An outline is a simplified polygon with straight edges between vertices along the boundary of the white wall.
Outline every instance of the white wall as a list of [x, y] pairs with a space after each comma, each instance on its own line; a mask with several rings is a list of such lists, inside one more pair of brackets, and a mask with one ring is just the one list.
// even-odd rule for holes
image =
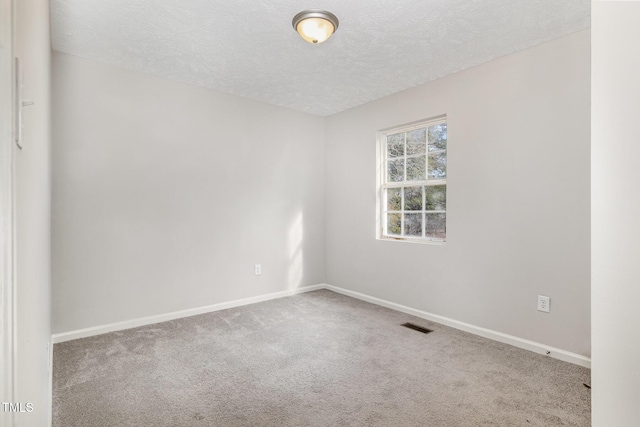
[[592, 372], [593, 400], [593, 426], [598, 427], [616, 426], [623, 427], [637, 426], [640, 419], [640, 408], [638, 396], [640, 349], [640, 311], [637, 306], [640, 299], [640, 191], [640, 168], [637, 163], [640, 158], [640, 80], [640, 2], [594, 1], [592, 11], [592, 67], [593, 73], [592, 90], [592, 310], [593, 368]]
[[[53, 332], [58, 333], [271, 293], [321, 283], [324, 279], [324, 220], [323, 216], [324, 122], [322, 118], [57, 53], [53, 54], [53, 284]], [[254, 263], [262, 263], [262, 276], [253, 274]]]
[[21, 58], [23, 66], [24, 98], [34, 101], [34, 105], [24, 109], [23, 151], [17, 151], [15, 155], [16, 203], [16, 277], [17, 337], [16, 362], [17, 402], [33, 404], [34, 412], [16, 414], [16, 426], [31, 426], [38, 427], [47, 425], [50, 412], [49, 361], [48, 347], [51, 335], [50, 310], [50, 87], [50, 63], [49, 2], [45, 0], [21, 0], [15, 2], [17, 8], [16, 55]]
[[[53, 71], [54, 92], [53, 329], [57, 333], [244, 298], [323, 282], [586, 356], [590, 356], [590, 206], [589, 165], [590, 34], [584, 31], [323, 119], [54, 52]], [[376, 130], [447, 113], [449, 125], [448, 243], [444, 246], [375, 241], [375, 144]], [[551, 314], [536, 311], [536, 294], [551, 296]], [[252, 268], [255, 262], [263, 263], [264, 275], [255, 278]]]
[[[590, 56], [590, 34], [583, 31], [402, 92], [327, 118], [326, 133], [326, 280], [329, 284], [583, 355], [590, 356], [590, 188], [589, 184]], [[376, 240], [376, 131], [447, 113], [448, 121], [448, 210], [446, 246]], [[551, 312], [547, 314], [536, 311], [537, 294], [551, 296]]]

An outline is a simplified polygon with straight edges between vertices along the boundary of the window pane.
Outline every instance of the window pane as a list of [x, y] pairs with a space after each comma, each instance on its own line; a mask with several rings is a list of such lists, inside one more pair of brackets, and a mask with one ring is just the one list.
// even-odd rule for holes
[[446, 123], [429, 127], [428, 138], [428, 151], [446, 150], [447, 134], [447, 127]]
[[440, 186], [426, 186], [426, 193], [425, 210], [446, 210], [446, 186], [442, 185]]
[[426, 179], [425, 157], [423, 156], [413, 158], [407, 158], [407, 180], [409, 181], [422, 180]]
[[407, 155], [416, 154], [424, 154], [426, 149], [426, 128], [423, 128], [407, 132], [407, 144], [406, 148], [407, 152]]
[[387, 136], [387, 155], [389, 158], [403, 156], [404, 154], [404, 133], [398, 133], [400, 134], [395, 134]]
[[446, 214], [442, 213], [428, 213], [424, 215], [426, 220], [425, 229], [425, 236], [428, 237], [441, 239], [445, 239], [446, 235]]
[[412, 240], [444, 240], [446, 235], [447, 161], [447, 124], [442, 122], [445, 118], [439, 118], [434, 121], [428, 121], [397, 129], [384, 135], [380, 167], [383, 171], [383, 181], [378, 189], [383, 199], [378, 208], [379, 218], [383, 224], [382, 237]]
[[407, 236], [411, 236], [422, 237], [422, 213], [405, 213], [404, 234]]
[[436, 154], [432, 154], [428, 156], [429, 160], [429, 179], [446, 179], [446, 153], [438, 153]]
[[397, 159], [393, 160], [388, 160], [388, 171], [387, 178], [388, 182], [399, 182], [404, 180], [404, 159]]
[[405, 187], [404, 190], [405, 203], [404, 210], [422, 210], [422, 187]]
[[401, 235], [401, 214], [397, 213], [388, 213], [387, 216], [387, 234], [392, 235]]
[[401, 205], [402, 199], [402, 188], [392, 188], [387, 190], [387, 210], [393, 210], [398, 211], [402, 209]]

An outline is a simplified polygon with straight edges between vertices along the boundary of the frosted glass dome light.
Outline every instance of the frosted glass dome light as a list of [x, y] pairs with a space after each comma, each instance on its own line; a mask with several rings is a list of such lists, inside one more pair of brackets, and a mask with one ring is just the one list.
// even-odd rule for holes
[[292, 24], [294, 28], [304, 40], [310, 43], [317, 44], [324, 42], [338, 29], [339, 22], [336, 16], [327, 11], [316, 9], [309, 9], [296, 14], [293, 19]]

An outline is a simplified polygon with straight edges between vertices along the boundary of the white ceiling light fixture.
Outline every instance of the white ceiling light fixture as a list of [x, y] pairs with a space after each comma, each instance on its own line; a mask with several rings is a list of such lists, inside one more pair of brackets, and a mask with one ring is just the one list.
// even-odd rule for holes
[[318, 9], [307, 9], [295, 15], [292, 21], [293, 28], [297, 31], [304, 40], [310, 43], [317, 44], [324, 42], [337, 30], [339, 23], [338, 18], [333, 14], [327, 11]]

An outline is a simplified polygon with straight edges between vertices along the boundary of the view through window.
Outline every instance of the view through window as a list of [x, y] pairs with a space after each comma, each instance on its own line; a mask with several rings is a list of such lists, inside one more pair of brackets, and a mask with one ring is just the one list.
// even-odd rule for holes
[[445, 242], [446, 236], [446, 201], [447, 129], [446, 116], [401, 128], [381, 132], [381, 179], [380, 194], [381, 204], [380, 208], [381, 238], [390, 239]]

